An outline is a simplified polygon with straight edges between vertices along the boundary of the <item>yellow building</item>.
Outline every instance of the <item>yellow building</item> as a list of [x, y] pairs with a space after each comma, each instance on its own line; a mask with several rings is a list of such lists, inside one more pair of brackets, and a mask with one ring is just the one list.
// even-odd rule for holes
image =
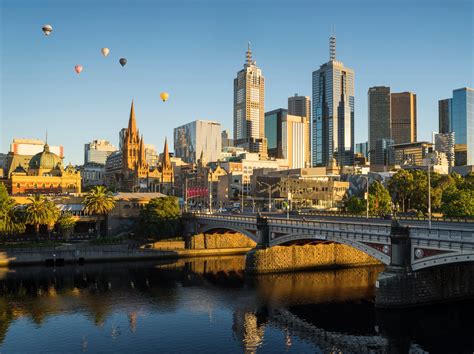
[[64, 168], [62, 164], [62, 158], [50, 151], [49, 145], [46, 143], [42, 152], [37, 154], [32, 157], [27, 166], [18, 165], [7, 177], [6, 185], [11, 195], [24, 194], [56, 194], [77, 193], [81, 193], [81, 174], [70, 164]]

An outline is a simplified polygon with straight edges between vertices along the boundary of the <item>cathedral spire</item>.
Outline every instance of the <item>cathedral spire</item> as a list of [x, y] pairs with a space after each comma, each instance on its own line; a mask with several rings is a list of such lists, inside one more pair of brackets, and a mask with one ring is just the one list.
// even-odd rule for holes
[[162, 168], [169, 168], [171, 165], [171, 163], [169, 155], [169, 151], [167, 142], [167, 138], [165, 136], [165, 142], [164, 147], [162, 164]]
[[139, 154], [139, 162], [141, 165], [145, 163], [146, 161], [145, 151], [143, 135], [142, 135], [140, 139]]
[[132, 99], [132, 101], [130, 114], [128, 128], [128, 134], [130, 140], [136, 133], [137, 135], [136, 121], [134, 109], [134, 103]]

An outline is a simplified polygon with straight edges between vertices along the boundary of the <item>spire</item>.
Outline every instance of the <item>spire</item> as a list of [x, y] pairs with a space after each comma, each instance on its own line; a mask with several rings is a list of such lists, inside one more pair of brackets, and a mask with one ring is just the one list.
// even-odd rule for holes
[[329, 52], [330, 60], [336, 60], [336, 38], [334, 32], [329, 38]]
[[165, 141], [163, 155], [162, 166], [163, 170], [165, 168], [169, 168], [171, 165], [171, 163], [169, 155], [169, 151], [167, 142], [167, 138], [165, 136]]
[[132, 98], [131, 110], [130, 113], [128, 128], [128, 133], [129, 139], [133, 139], [132, 138], [137, 132], [136, 126], [136, 122], [134, 108], [134, 103]]
[[140, 164], [144, 164], [146, 161], [145, 151], [143, 135], [140, 138], [139, 155], [139, 160]]
[[50, 152], [49, 146], [48, 143], [48, 134], [46, 129], [45, 139], [44, 150], [44, 152]]
[[248, 48], [246, 54], [246, 66], [250, 66], [252, 63], [252, 57], [251, 44], [252, 43], [248, 42]]

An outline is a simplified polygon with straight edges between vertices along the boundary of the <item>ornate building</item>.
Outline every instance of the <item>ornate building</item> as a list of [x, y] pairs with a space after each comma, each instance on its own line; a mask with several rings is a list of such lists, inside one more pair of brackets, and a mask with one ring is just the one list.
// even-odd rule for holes
[[70, 164], [64, 168], [62, 164], [62, 158], [50, 151], [49, 145], [46, 142], [42, 152], [38, 153], [31, 158], [27, 167], [19, 165], [7, 176], [7, 187], [11, 194], [34, 194], [38, 193], [47, 194], [54, 194], [77, 193], [81, 193], [81, 174]]
[[160, 192], [173, 195], [174, 172], [170, 160], [167, 142], [166, 140], [165, 144], [163, 156], [158, 166], [150, 166], [146, 160], [144, 139], [137, 128], [133, 100], [132, 102], [128, 126], [124, 132], [120, 151], [114, 155], [109, 156], [106, 163], [106, 185], [115, 190], [126, 192]]

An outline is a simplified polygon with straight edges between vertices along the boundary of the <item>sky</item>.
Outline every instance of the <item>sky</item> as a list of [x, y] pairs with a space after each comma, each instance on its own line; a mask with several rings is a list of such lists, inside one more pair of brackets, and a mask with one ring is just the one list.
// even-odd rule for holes
[[[106, 139], [118, 147], [119, 130], [127, 125], [131, 102], [133, 98], [138, 126], [147, 144], [155, 144], [161, 153], [166, 136], [172, 149], [173, 128], [197, 119], [217, 121], [232, 132], [233, 120], [233, 79], [243, 66], [248, 42], [252, 45], [253, 56], [265, 77], [265, 111], [287, 107], [287, 98], [295, 94], [312, 96], [311, 74], [329, 59], [328, 38], [333, 27], [337, 40], [337, 59], [355, 71], [355, 143], [367, 141], [367, 90], [373, 86], [390, 86], [393, 92], [411, 91], [417, 94], [418, 140], [431, 140], [431, 132], [438, 130], [438, 100], [451, 97], [453, 89], [474, 85], [474, 0], [325, 1], [307, 0], [256, 0], [252, 1], [210, 0], [127, 1], [91, 0], [0, 0], [1, 21], [0, 124], [0, 152], [6, 153], [13, 138], [44, 138], [47, 130], [49, 145], [64, 145], [65, 163], [83, 164], [84, 144], [93, 139]], [[53, 33], [46, 38], [40, 30], [45, 23], [53, 26]], [[159, 97], [161, 91], [169, 91], [170, 99], [164, 104]], [[76, 63], [85, 67], [79, 76], [74, 71]], [[107, 58], [101, 55], [101, 47], [111, 48]], [[122, 68], [117, 60], [124, 56], [129, 62]]]

